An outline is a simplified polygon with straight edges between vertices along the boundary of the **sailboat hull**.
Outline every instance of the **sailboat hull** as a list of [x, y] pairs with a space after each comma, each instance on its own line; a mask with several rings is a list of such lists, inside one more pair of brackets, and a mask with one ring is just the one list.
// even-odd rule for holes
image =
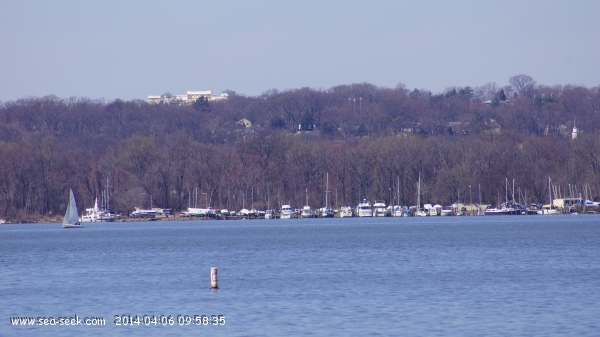
[[63, 223], [62, 228], [83, 228], [85, 227], [79, 224], [64, 224]]

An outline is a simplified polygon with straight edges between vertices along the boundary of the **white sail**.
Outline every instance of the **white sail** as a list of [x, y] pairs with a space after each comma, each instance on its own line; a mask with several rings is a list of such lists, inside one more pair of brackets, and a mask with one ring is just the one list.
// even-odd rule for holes
[[72, 189], [70, 189], [70, 196], [69, 203], [66, 210], [64, 219], [63, 220], [63, 228], [65, 228], [82, 227], [79, 222], [77, 208], [74, 195]]

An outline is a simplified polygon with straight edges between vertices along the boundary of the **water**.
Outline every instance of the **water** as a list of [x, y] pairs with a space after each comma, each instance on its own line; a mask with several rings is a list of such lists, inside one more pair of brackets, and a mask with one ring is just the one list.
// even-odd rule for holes
[[[149, 336], [205, 334], [227, 336], [342, 336], [355, 335], [452, 336], [599, 336], [600, 329], [600, 217], [594, 215], [566, 216], [460, 217], [221, 221], [154, 222], [87, 224], [85, 229], [61, 229], [60, 224], [0, 225], [0, 336], [93, 336], [114, 335]], [[76, 314], [80, 317], [105, 317], [107, 326], [12, 326], [9, 317], [70, 317]], [[172, 326], [151, 325], [115, 326], [114, 315], [172, 315], [176, 323]], [[225, 326], [178, 326], [177, 315], [225, 315]], [[218, 267], [219, 290], [210, 290], [210, 267]]]

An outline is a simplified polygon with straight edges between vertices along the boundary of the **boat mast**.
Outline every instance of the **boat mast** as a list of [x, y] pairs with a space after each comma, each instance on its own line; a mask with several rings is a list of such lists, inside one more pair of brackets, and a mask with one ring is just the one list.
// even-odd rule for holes
[[479, 200], [478, 211], [478, 215], [480, 215], [481, 205], [481, 194], [480, 183], [478, 187], [479, 193]]
[[325, 206], [327, 209], [328, 205], [328, 201], [327, 197], [328, 191], [328, 171], [326, 174], [326, 183], [325, 200]]
[[[399, 184], [400, 186], [399, 174], [397, 177], [397, 203], [399, 207], [400, 205], [400, 191]], [[396, 211], [392, 208], [394, 216], [396, 216]]]
[[551, 210], [552, 208], [552, 202], [551, 187], [551, 180], [549, 176], [549, 205]]
[[417, 206], [417, 210], [420, 210], [420, 174], [419, 172], [418, 181], [418, 193]]
[[400, 203], [400, 185], [399, 174], [397, 177], [397, 202], [399, 206]]
[[306, 204], [308, 207], [308, 195], [307, 188], [305, 189], [306, 197]]
[[106, 192], [106, 204], [105, 211], [109, 212], [109, 180], [107, 177]]
[[506, 182], [505, 183], [505, 202], [508, 203], [507, 190], [508, 192], [508, 183], [507, 178], [505, 178]]
[[513, 177], [512, 192], [512, 200], [513, 204], [515, 203], [515, 199], [514, 194], [515, 190], [514, 183], [514, 179]]

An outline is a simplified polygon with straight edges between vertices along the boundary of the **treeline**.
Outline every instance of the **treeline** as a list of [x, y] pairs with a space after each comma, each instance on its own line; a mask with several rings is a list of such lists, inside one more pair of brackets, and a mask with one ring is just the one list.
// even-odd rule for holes
[[[600, 193], [600, 87], [537, 85], [530, 76], [518, 75], [509, 79], [510, 85], [502, 88], [491, 82], [483, 86], [450, 88], [440, 95], [424, 90], [409, 90], [400, 85], [395, 88], [382, 88], [367, 83], [338, 86], [325, 90], [304, 88], [284, 91], [271, 90], [258, 97], [235, 96], [223, 101], [211, 102], [201, 101], [191, 105], [148, 104], [142, 101], [106, 101], [81, 98], [34, 97], [1, 103], [0, 108], [0, 217], [18, 220], [63, 213], [66, 207], [69, 187], [74, 189], [80, 209], [90, 207], [109, 185], [111, 209], [125, 215], [137, 207], [156, 206], [181, 210], [193, 205], [238, 210], [242, 208], [279, 208], [281, 204], [304, 205], [307, 196], [312, 207], [324, 205], [326, 193], [329, 205], [356, 204], [361, 198], [380, 199], [403, 205], [416, 205], [417, 181], [421, 176], [422, 200], [427, 203], [477, 202], [480, 186], [483, 204], [496, 204], [505, 200], [505, 180], [515, 181], [515, 197], [528, 202], [547, 202], [548, 178], [571, 194], [585, 193], [582, 185], [589, 184], [594, 197]], [[579, 131], [577, 139], [571, 139], [574, 123]]]

